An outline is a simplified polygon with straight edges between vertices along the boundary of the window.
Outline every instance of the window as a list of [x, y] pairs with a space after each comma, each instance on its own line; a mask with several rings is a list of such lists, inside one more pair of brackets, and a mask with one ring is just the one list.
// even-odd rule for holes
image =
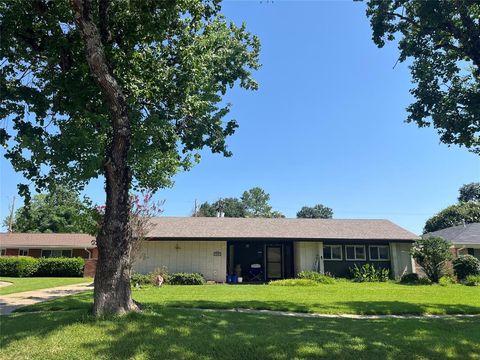
[[28, 256], [29, 252], [29, 250], [27, 249], [19, 249], [18, 254], [18, 256]]
[[42, 250], [42, 257], [71, 257], [72, 255], [72, 250], [60, 250], [56, 249], [54, 250]]
[[340, 245], [324, 245], [323, 248], [323, 254], [324, 260], [332, 260], [341, 261], [342, 259], [342, 246]]
[[1, 256], [5, 256], [6, 254], [6, 249], [1, 249], [0, 257]]
[[370, 260], [375, 261], [388, 261], [389, 259], [389, 247], [385, 245], [386, 246], [369, 246], [369, 250]]
[[366, 256], [365, 247], [364, 245], [347, 245], [346, 248], [346, 260], [351, 260], [355, 261], [359, 260], [364, 261], [366, 260]]

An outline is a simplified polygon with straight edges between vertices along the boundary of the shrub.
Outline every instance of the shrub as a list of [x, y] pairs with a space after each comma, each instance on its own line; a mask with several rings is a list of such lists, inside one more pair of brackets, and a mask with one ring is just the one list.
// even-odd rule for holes
[[38, 263], [39, 265], [37, 271], [34, 275], [37, 276], [68, 277], [79, 277], [83, 276], [83, 270], [85, 262], [83, 258], [79, 257], [73, 258], [53, 257], [51, 258], [39, 258]]
[[439, 285], [443, 286], [452, 285], [450, 284], [455, 284], [455, 281], [451, 275], [443, 275], [439, 280]]
[[417, 284], [420, 285], [432, 285], [432, 281], [429, 278], [425, 277], [420, 277]]
[[153, 273], [147, 274], [132, 273], [130, 278], [132, 286], [133, 285], [152, 285], [154, 281]]
[[422, 267], [427, 277], [433, 282], [438, 283], [439, 279], [445, 274], [445, 266], [447, 261], [451, 259], [450, 243], [440, 237], [434, 237], [432, 236], [425, 239], [421, 239], [416, 241], [412, 249], [411, 253], [416, 262]]
[[175, 285], [202, 285], [206, 282], [202, 274], [196, 273], [176, 273], [169, 275], [168, 284]]
[[311, 279], [301, 278], [303, 279], [287, 279], [271, 281], [270, 280], [269, 285], [276, 286], [318, 286], [319, 282], [316, 281]]
[[352, 280], [356, 282], [385, 282], [389, 280], [390, 270], [383, 268], [375, 268], [375, 266], [367, 263], [360, 267], [358, 267], [356, 263], [353, 268], [350, 268], [350, 272], [352, 277]]
[[480, 286], [480, 275], [470, 275], [465, 278], [464, 284], [468, 286]]
[[459, 280], [464, 280], [467, 276], [472, 275], [480, 275], [480, 261], [472, 255], [462, 255], [452, 261], [455, 276], [456, 275]]
[[407, 284], [414, 284], [418, 283], [419, 277], [417, 273], [407, 273], [402, 276], [400, 280], [400, 283]]
[[38, 267], [38, 259], [32, 257], [24, 256], [2, 256], [0, 259], [0, 276], [21, 277], [26, 277], [31, 276], [37, 271]]
[[298, 274], [298, 278], [301, 279], [307, 279], [312, 280], [319, 283], [326, 284], [331, 284], [335, 283], [335, 279], [330, 276], [322, 274], [318, 272], [314, 271], [303, 271]]

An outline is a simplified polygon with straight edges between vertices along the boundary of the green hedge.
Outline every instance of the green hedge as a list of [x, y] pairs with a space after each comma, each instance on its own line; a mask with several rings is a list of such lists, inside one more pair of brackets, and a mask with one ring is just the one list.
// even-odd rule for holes
[[168, 280], [168, 284], [173, 285], [202, 285], [206, 282], [202, 274], [196, 273], [175, 273], [170, 275]]
[[38, 258], [39, 264], [38, 269], [35, 275], [36, 276], [69, 277], [79, 277], [83, 276], [83, 271], [85, 262], [83, 258], [79, 257], [73, 258], [54, 258]]
[[32, 257], [24, 256], [2, 256], [0, 259], [0, 276], [19, 277], [25, 277], [32, 276], [37, 271], [39, 264], [38, 259]]
[[37, 276], [66, 277], [79, 277], [83, 276], [84, 263], [84, 259], [79, 257], [77, 258], [36, 258], [25, 256], [20, 256], [16, 257], [12, 256], [2, 256], [0, 259], [0, 276], [21, 277]]

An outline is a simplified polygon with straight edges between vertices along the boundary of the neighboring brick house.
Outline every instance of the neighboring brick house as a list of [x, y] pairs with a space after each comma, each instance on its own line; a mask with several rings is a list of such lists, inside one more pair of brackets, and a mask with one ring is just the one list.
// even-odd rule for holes
[[55, 233], [0, 233], [0, 254], [3, 256], [20, 256], [43, 257], [81, 257], [86, 260], [84, 276], [94, 276], [96, 263], [98, 255], [94, 237], [86, 234], [75, 234], [67, 233], [63, 234]]
[[470, 223], [447, 228], [422, 235], [423, 238], [434, 236], [441, 237], [448, 241], [452, 244], [452, 253], [454, 256], [470, 254], [480, 260], [480, 223]]

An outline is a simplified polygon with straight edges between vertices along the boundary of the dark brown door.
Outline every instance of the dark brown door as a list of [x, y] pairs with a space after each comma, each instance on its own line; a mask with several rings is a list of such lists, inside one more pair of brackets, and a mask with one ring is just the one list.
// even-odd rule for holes
[[281, 245], [266, 245], [266, 267], [267, 275], [266, 273], [267, 280], [283, 279], [283, 250]]

